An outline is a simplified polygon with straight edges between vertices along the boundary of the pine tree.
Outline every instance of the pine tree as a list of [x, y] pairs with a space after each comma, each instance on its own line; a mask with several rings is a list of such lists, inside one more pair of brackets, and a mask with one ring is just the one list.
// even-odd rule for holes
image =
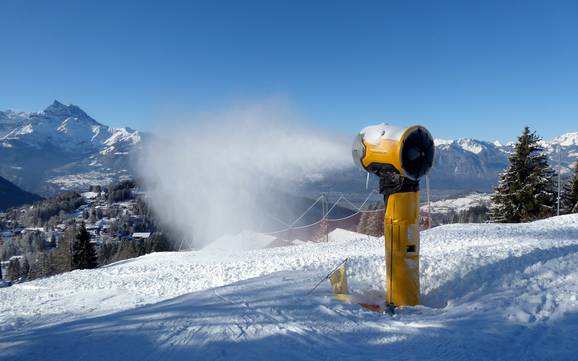
[[116, 254], [113, 258], [115, 262], [117, 261], [138, 257], [138, 251], [135, 245], [135, 243], [129, 240], [125, 240], [120, 243], [120, 245]]
[[82, 223], [73, 245], [72, 264], [72, 269], [91, 269], [97, 267], [97, 255], [95, 246], [90, 241], [90, 235], [86, 229], [85, 225], [86, 224]]
[[553, 215], [557, 196], [554, 188], [554, 173], [549, 167], [545, 153], [539, 143], [542, 139], [534, 132], [530, 132], [529, 128], [525, 127], [516, 144], [513, 152], [509, 157], [509, 167], [501, 174], [499, 183], [491, 199], [492, 203], [490, 214], [490, 218], [493, 222], [508, 223], [514, 223], [525, 222], [548, 217]]
[[44, 252], [40, 252], [35, 254], [36, 257], [30, 265], [30, 269], [28, 274], [28, 278], [30, 280], [48, 276], [52, 274], [50, 268], [50, 263], [48, 255]]
[[569, 182], [565, 184], [561, 197], [561, 211], [563, 214], [578, 213], [578, 159], [575, 168], [575, 173], [573, 177]]
[[171, 244], [168, 239], [163, 233], [159, 232], [154, 232], [145, 242], [145, 253], [160, 252], [166, 252], [174, 250]]
[[24, 260], [20, 268], [20, 272], [21, 276], [24, 280], [27, 280], [29, 275], [30, 267], [30, 266], [29, 262], [27, 258], [24, 258]]
[[72, 257], [72, 248], [76, 240], [78, 232], [74, 225], [68, 227], [65, 231], [62, 237], [58, 240], [57, 245], [52, 251], [50, 255], [50, 263], [53, 273], [61, 273], [71, 271], [73, 266]]
[[98, 252], [98, 263], [101, 265], [105, 265], [110, 263], [113, 262], [113, 258], [118, 251], [119, 245], [118, 243], [109, 242], [105, 242], [100, 245]]
[[9, 262], [8, 268], [6, 274], [7, 272], [6, 278], [11, 281], [17, 281], [21, 276], [21, 270], [20, 263], [19, 259], [15, 258], [11, 258]]

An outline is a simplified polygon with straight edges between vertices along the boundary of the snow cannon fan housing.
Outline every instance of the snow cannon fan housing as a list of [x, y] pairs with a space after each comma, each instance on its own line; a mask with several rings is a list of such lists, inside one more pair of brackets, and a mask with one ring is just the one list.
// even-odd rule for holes
[[383, 177], [385, 173], [392, 173], [416, 182], [421, 178], [429, 173], [432, 168], [435, 150], [433, 138], [427, 129], [421, 126], [402, 127], [382, 124], [367, 127], [358, 134], [353, 143], [352, 153], [354, 162], [363, 169], [378, 176]]

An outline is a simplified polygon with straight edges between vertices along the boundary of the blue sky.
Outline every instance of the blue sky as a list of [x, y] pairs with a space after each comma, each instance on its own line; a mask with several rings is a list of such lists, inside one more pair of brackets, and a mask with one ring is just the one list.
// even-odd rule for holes
[[549, 1], [249, 1], [34, 1], [4, 0], [0, 5], [0, 109], [41, 110], [54, 99], [79, 105], [98, 120], [109, 125], [148, 129], [154, 121], [177, 111], [202, 111], [224, 107], [229, 104], [278, 97], [286, 98], [304, 118], [317, 126], [353, 133], [368, 124], [383, 122], [407, 124], [420, 123], [430, 128], [434, 136], [444, 138], [466, 137], [507, 140], [513, 139], [525, 125], [531, 126], [547, 139], [568, 131], [578, 131], [578, 1]]

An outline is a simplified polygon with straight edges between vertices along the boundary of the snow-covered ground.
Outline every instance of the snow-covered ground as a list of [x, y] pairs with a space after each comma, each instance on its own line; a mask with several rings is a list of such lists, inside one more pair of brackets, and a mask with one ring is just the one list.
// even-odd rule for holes
[[0, 360], [7, 360], [318, 360], [431, 360], [577, 360], [578, 351], [578, 215], [569, 215], [522, 225], [464, 224], [443, 226], [422, 233], [421, 281], [423, 306], [400, 309], [395, 316], [375, 313], [334, 299], [326, 282], [308, 296], [314, 284], [346, 257], [350, 257], [349, 277], [355, 290], [381, 289], [384, 278], [383, 240], [341, 231], [334, 232], [329, 243], [311, 243], [281, 248], [227, 252], [222, 250], [153, 254], [90, 271], [79, 271], [0, 289]]
[[225, 235], [204, 247], [205, 252], [212, 250], [217, 251], [221, 250], [240, 251], [265, 248], [275, 241], [276, 237], [261, 233], [245, 230], [236, 235]]

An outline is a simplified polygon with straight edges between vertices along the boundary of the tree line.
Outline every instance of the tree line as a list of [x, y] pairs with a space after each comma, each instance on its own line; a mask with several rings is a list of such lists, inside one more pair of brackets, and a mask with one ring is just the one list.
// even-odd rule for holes
[[[90, 187], [89, 191], [99, 194], [92, 205], [87, 203], [83, 196], [76, 192], [66, 192], [28, 206], [12, 209], [5, 213], [0, 220], [0, 229], [11, 233], [10, 238], [0, 239], [0, 260], [5, 262], [4, 275], [0, 266], [0, 279], [12, 281], [22, 281], [45, 277], [77, 269], [92, 268], [153, 252], [172, 251], [174, 242], [170, 242], [170, 236], [158, 222], [152, 211], [142, 198], [136, 196], [132, 193], [136, 185], [133, 181], [125, 181], [104, 187], [96, 186]], [[88, 231], [85, 223], [93, 224], [104, 218], [108, 229], [95, 240]], [[145, 239], [133, 239], [129, 236], [135, 232], [147, 232], [151, 235]], [[121, 208], [117, 202], [131, 201]]]
[[[4, 279], [10, 281], [25, 281], [54, 275], [78, 269], [90, 269], [127, 259], [141, 256], [153, 252], [173, 251], [172, 243], [160, 232], [153, 233], [146, 239], [127, 239], [119, 241], [108, 241], [97, 245], [92, 239], [84, 224], [82, 222], [79, 227], [72, 224], [54, 246], [47, 245], [43, 246], [41, 251], [28, 252], [22, 255], [10, 257], [9, 262], [5, 270]], [[0, 279], [2, 279], [2, 272], [0, 267]]]
[[[553, 216], [557, 214], [558, 205], [557, 174], [548, 163], [546, 154], [540, 143], [542, 139], [534, 132], [530, 131], [529, 127], [525, 127], [518, 139], [513, 151], [508, 158], [510, 166], [499, 176], [499, 182], [491, 198], [491, 205], [489, 214], [491, 222], [504, 223], [513, 223], [528, 222]], [[578, 213], [578, 160], [574, 174], [569, 181], [562, 187], [560, 201], [560, 214]]]

